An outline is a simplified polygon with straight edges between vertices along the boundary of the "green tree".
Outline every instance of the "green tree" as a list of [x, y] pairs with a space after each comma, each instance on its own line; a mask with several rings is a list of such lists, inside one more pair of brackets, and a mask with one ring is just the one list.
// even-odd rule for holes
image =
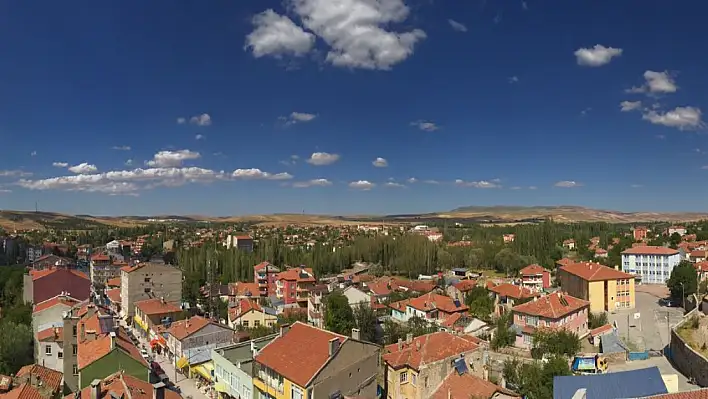
[[581, 350], [581, 344], [578, 337], [575, 333], [563, 329], [559, 330], [537, 329], [533, 336], [533, 344], [531, 350], [532, 357], [540, 360], [543, 356], [552, 355], [570, 357], [574, 356]]
[[590, 329], [594, 329], [602, 326], [608, 324], [608, 317], [606, 312], [594, 313], [590, 312], [589, 315], [588, 321], [589, 327]]
[[697, 292], [698, 284], [697, 274], [693, 264], [687, 261], [681, 261], [672, 271], [669, 280], [667, 281], [667, 285], [670, 290], [671, 296], [673, 298], [677, 298], [683, 300], [684, 297], [691, 295]]
[[378, 320], [375, 311], [369, 306], [361, 305], [363, 306], [356, 306], [353, 312], [357, 327], [360, 331], [360, 338], [365, 341], [372, 342], [377, 342], [377, 330]]
[[34, 355], [33, 348], [34, 344], [33, 341], [32, 330], [29, 325], [19, 324], [3, 320], [0, 324], [0, 374], [8, 375], [16, 373], [23, 365], [32, 364]]
[[572, 374], [568, 363], [564, 358], [553, 356], [545, 362], [524, 363], [516, 359], [512, 359], [504, 361], [503, 372], [504, 376], [507, 382], [507, 387], [514, 390], [528, 399], [547, 399], [553, 397], [553, 378], [556, 376], [567, 376]]
[[495, 331], [494, 336], [490, 344], [491, 344], [492, 349], [497, 349], [512, 345], [516, 338], [516, 334], [510, 327], [512, 319], [512, 313], [506, 313], [498, 318], [495, 323], [496, 330]]
[[351, 330], [356, 326], [356, 322], [353, 311], [348, 302], [348, 299], [339, 291], [334, 291], [327, 296], [325, 300], [324, 323], [326, 329], [333, 332], [348, 336], [351, 334]]
[[469, 308], [470, 314], [479, 319], [487, 322], [491, 321], [491, 314], [493, 311], [493, 301], [489, 294], [488, 290], [485, 287], [477, 286], [468, 291], [465, 297], [465, 303]]

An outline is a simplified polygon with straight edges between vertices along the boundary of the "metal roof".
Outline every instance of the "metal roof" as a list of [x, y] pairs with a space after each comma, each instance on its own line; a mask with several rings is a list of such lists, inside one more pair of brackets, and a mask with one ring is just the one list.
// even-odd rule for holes
[[554, 376], [553, 385], [554, 399], [571, 399], [578, 390], [586, 389], [587, 394], [586, 399], [616, 399], [635, 398], [668, 393], [660, 372], [657, 366], [643, 369], [595, 375], [567, 376]]

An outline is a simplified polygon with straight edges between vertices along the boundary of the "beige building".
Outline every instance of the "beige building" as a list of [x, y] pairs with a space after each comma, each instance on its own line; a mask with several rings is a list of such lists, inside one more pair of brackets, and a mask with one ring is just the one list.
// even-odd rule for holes
[[241, 299], [234, 308], [229, 309], [229, 318], [228, 323], [229, 327], [234, 328], [241, 326], [245, 328], [264, 327], [272, 327], [277, 324], [278, 319], [274, 310], [261, 307], [255, 300]]
[[122, 316], [126, 316], [130, 317], [134, 316], [136, 302], [148, 299], [164, 299], [165, 302], [180, 305], [182, 297], [182, 274], [181, 270], [171, 265], [151, 263], [142, 263], [130, 268], [125, 268], [121, 270], [121, 308]]

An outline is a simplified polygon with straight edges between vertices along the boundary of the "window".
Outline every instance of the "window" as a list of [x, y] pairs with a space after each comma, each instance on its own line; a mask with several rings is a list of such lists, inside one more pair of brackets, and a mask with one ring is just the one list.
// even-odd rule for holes
[[291, 398], [294, 399], [303, 399], [304, 397], [303, 392], [300, 388], [293, 386], [291, 388]]
[[246, 398], [250, 398], [252, 397], [251, 390], [248, 386], [244, 385], [242, 387], [243, 397]]
[[74, 344], [72, 346], [72, 355], [76, 356], [77, 354], [77, 346], [78, 345]]
[[524, 334], [523, 337], [523, 342], [526, 344], [531, 344], [532, 342], [532, 336], [527, 334]]
[[144, 280], [145, 283], [150, 283], [150, 280], [152, 280], [148, 277], [147, 276]]
[[79, 371], [77, 365], [73, 365], [73, 375], [78, 375], [79, 373]]
[[52, 355], [52, 349], [51, 345], [45, 345], [45, 355], [50, 356]]
[[417, 376], [416, 374], [412, 374], [412, 384], [415, 385], [417, 384]]
[[222, 375], [222, 368], [221, 366], [217, 364], [215, 370], [215, 374], [217, 377], [221, 377]]
[[259, 327], [260, 325], [260, 320], [255, 320], [254, 323], [254, 327]]
[[243, 322], [242, 320], [242, 326], [245, 327], [249, 327], [249, 322], [248, 320], [244, 320]]
[[402, 372], [400, 375], [400, 384], [407, 383], [408, 379], [407, 376], [408, 378], [407, 372]]
[[526, 324], [533, 326], [536, 326], [538, 323], [538, 317], [536, 316], [526, 316]]
[[57, 355], [59, 359], [63, 359], [63, 352], [58, 352], [58, 353]]
[[72, 333], [74, 337], [77, 335], [77, 327], [75, 324], [72, 328]]
[[230, 384], [231, 386], [234, 390], [238, 390], [239, 384], [240, 386], [240, 381], [237, 375], [233, 374], [231, 374], [230, 380]]
[[151, 288], [145, 288], [144, 291], [145, 293], [149, 293], [151, 292]]

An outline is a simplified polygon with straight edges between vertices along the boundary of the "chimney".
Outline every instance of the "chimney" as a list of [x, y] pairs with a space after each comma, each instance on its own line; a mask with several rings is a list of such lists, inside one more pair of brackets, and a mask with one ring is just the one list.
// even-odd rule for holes
[[351, 337], [356, 340], [360, 340], [360, 330], [357, 328], [353, 328], [352, 330]]
[[81, 341], [84, 341], [85, 339], [86, 332], [85, 331], [85, 323], [81, 323], [80, 334]]
[[114, 332], [111, 332], [110, 335], [111, 342], [110, 343], [110, 347], [112, 351], [115, 347], [115, 343], [117, 336], [118, 335]]
[[619, 265], [615, 265], [614, 268], [615, 270], [619, 270]]
[[164, 296], [161, 296], [160, 299], [161, 303], [164, 304], [165, 304], [165, 300]]
[[165, 390], [166, 386], [163, 382], [159, 382], [155, 384], [153, 384], [153, 399], [165, 399]]
[[417, 342], [416, 340], [416, 351], [420, 351], [421, 347], [421, 343], [419, 339]]
[[101, 394], [101, 380], [99, 379], [94, 379], [91, 383], [90, 399], [100, 399], [102, 395]]
[[339, 347], [340, 343], [339, 338], [333, 338], [328, 341], [329, 347], [329, 356], [331, 357], [335, 354]]
[[411, 343], [411, 342], [413, 338], [413, 334], [411, 333], [407, 333], [406, 338], [406, 343]]
[[289, 330], [290, 329], [290, 325], [289, 324], [285, 324], [281, 326], [280, 331], [280, 335], [281, 337], [285, 335]]
[[399, 338], [397, 344], [399, 352], [401, 350], [402, 350], [403, 339]]

